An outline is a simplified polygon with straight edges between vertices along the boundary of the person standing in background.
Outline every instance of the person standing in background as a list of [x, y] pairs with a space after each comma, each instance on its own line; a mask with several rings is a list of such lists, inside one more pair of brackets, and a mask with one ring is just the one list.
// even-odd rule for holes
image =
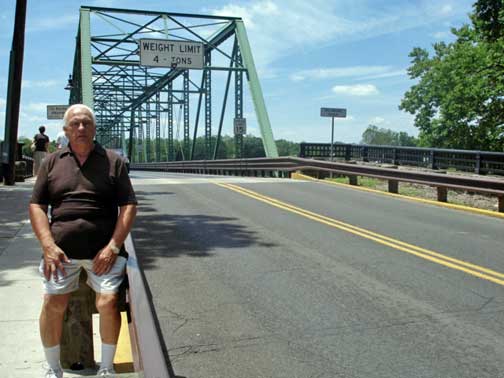
[[34, 152], [33, 177], [37, 176], [40, 165], [42, 161], [46, 156], [48, 152], [49, 144], [49, 137], [45, 133], [45, 126], [39, 126], [39, 133], [35, 135], [33, 140]]
[[56, 139], [57, 149], [59, 150], [63, 148], [67, 147], [69, 142], [67, 134], [67, 130], [65, 125], [63, 125], [62, 130], [57, 135]]

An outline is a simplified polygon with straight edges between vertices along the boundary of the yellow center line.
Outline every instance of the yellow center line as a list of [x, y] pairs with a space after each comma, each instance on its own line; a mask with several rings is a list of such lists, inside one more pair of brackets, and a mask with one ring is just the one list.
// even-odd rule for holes
[[504, 286], [504, 280], [498, 278], [504, 278], [504, 274], [490, 269], [444, 255], [440, 253], [412, 245], [396, 239], [383, 235], [315, 213], [258, 193], [233, 184], [224, 184], [218, 183], [217, 185], [276, 207], [299, 215], [307, 218], [373, 241], [378, 243], [416, 256], [456, 270], [462, 271], [469, 274], [495, 283]]

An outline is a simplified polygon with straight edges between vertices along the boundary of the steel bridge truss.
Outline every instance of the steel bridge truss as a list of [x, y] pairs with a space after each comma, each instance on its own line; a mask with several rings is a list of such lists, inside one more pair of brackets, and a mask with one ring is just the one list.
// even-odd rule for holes
[[[217, 158], [224, 123], [233, 130], [233, 118], [243, 119], [243, 79], [245, 74], [260, 128], [266, 157], [278, 157], [277, 150], [245, 28], [241, 18], [94, 7], [81, 7], [70, 95], [69, 103], [83, 103], [94, 109], [97, 119], [97, 140], [108, 148], [124, 148], [133, 162], [167, 161]], [[163, 39], [174, 41], [192, 41], [204, 43], [204, 63], [202, 69], [188, 69], [175, 66], [167, 67], [149, 67], [140, 65], [138, 41], [143, 38]], [[235, 158], [243, 157], [243, 135], [235, 134]], [[225, 117], [230, 88], [234, 89], [234, 115]], [[212, 134], [213, 108], [219, 106], [217, 134]], [[204, 124], [203, 145], [196, 145], [199, 123]], [[216, 98], [222, 98], [222, 103], [217, 104]]]

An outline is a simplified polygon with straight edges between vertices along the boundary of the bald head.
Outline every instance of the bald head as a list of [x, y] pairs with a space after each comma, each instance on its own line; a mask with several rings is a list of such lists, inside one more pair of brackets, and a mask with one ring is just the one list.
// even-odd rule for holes
[[63, 118], [65, 127], [69, 126], [69, 121], [74, 113], [76, 112], [80, 112], [88, 114], [91, 118], [94, 124], [96, 125], [96, 118], [94, 113], [92, 109], [87, 106], [83, 104], [72, 104], [66, 111]]
[[90, 152], [94, 146], [94, 138], [96, 131], [96, 123], [93, 111], [88, 107], [82, 104], [76, 104], [69, 107], [65, 113], [64, 117], [65, 127], [70, 144], [71, 147], [74, 152], [85, 154]]

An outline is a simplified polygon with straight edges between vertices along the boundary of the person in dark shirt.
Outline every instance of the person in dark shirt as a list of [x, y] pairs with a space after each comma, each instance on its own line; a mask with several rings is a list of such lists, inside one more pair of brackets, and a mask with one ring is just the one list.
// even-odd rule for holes
[[45, 133], [45, 127], [40, 125], [39, 129], [39, 133], [34, 136], [33, 140], [33, 144], [35, 148], [33, 152], [34, 161], [33, 168], [33, 177], [37, 176], [40, 165], [42, 161], [46, 156], [48, 152], [49, 142], [49, 137]]
[[[102, 361], [98, 375], [114, 374], [113, 362], [121, 321], [117, 305], [117, 292], [125, 273], [127, 254], [123, 245], [135, 219], [137, 202], [123, 158], [94, 142], [96, 123], [94, 113], [86, 106], [79, 104], [70, 106], [65, 114], [64, 119], [70, 142], [68, 146], [50, 155], [42, 162], [34, 188], [29, 208], [32, 227], [42, 246], [43, 254], [39, 269], [44, 281], [45, 294], [40, 319], [41, 338], [49, 368], [46, 377], [61, 378], [63, 374], [60, 365], [60, 344], [63, 318], [71, 292], [78, 288], [80, 269], [86, 269], [88, 277], [87, 283], [96, 293], [96, 306], [100, 315], [100, 332], [102, 340]], [[51, 209], [50, 222], [47, 213], [49, 205]]]

